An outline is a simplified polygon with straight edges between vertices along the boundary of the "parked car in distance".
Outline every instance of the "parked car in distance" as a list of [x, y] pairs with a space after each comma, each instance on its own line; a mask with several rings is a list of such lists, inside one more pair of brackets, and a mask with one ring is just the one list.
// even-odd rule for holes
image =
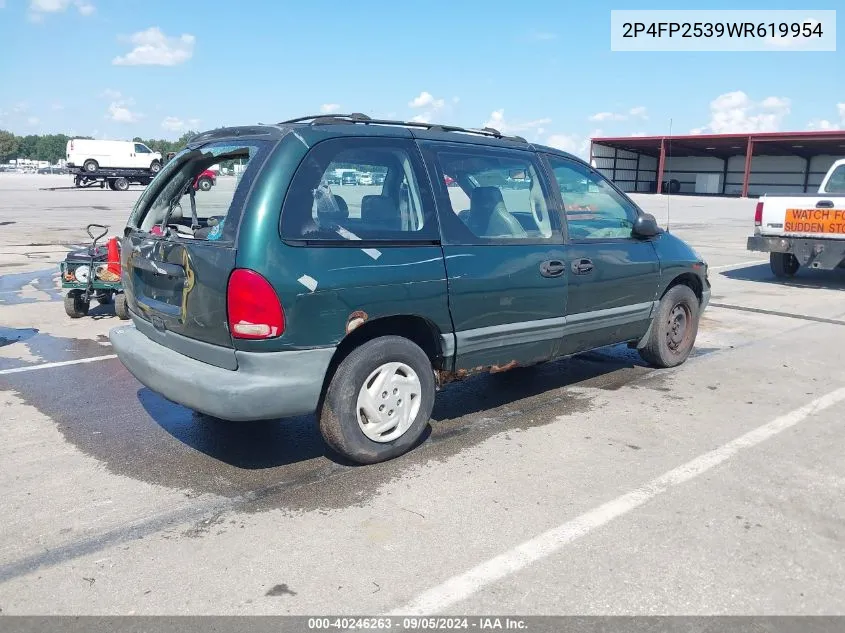
[[358, 177], [358, 185], [374, 185], [374, 180], [372, 174], [368, 173], [361, 173]]
[[155, 173], [160, 170], [162, 163], [162, 157], [160, 153], [153, 151], [142, 143], [127, 141], [84, 139], [71, 139], [67, 142], [66, 153], [67, 167], [72, 168], [81, 168], [88, 172], [95, 172], [102, 168], [115, 168], [148, 169]]
[[[338, 115], [330, 126], [307, 120], [208, 131], [192, 140], [198, 151], [180, 153], [136, 202], [122, 237], [124, 288], [133, 324], [113, 328], [109, 336], [118, 358], [142, 384], [172, 401], [216, 418], [245, 422], [315, 413], [324, 440], [335, 452], [356, 463], [373, 463], [399, 456], [415, 447], [428, 425], [438, 388], [481, 372], [497, 373], [619, 343], [636, 349], [650, 366], [665, 368], [683, 364], [693, 349], [700, 319], [711, 295], [707, 264], [688, 244], [662, 228], [611, 182], [577, 156], [488, 130], [445, 132], [399, 122], [368, 126], [364, 115]], [[209, 196], [184, 197], [186, 186], [214, 162], [242, 160], [245, 168], [227, 204]], [[337, 163], [385, 173], [384, 183], [372, 195], [330, 186], [325, 179]], [[525, 174], [530, 186], [513, 190], [506, 183]], [[447, 177], [460, 187], [447, 189]]]
[[358, 176], [353, 172], [344, 172], [341, 177], [341, 185], [358, 185]]
[[195, 178], [193, 185], [195, 190], [208, 191], [216, 184], [217, 177], [217, 173], [211, 169], [206, 169]]

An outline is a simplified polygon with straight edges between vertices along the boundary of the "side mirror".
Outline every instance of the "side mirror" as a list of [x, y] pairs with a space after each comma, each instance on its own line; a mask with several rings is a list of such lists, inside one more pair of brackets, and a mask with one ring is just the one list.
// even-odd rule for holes
[[658, 225], [654, 216], [647, 213], [642, 213], [635, 220], [632, 230], [634, 236], [646, 238], [650, 238], [662, 233], [662, 229]]

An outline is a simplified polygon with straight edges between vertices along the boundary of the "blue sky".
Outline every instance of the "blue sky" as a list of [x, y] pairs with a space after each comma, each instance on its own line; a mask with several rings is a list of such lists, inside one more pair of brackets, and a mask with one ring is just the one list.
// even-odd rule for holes
[[[177, 138], [186, 128], [205, 129], [225, 125], [271, 122], [333, 108], [406, 119], [414, 117], [469, 126], [490, 125], [580, 153], [591, 135], [667, 134], [671, 117], [674, 133], [845, 128], [845, 51], [834, 52], [656, 53], [610, 52], [610, 11], [617, 3], [536, 1], [526, 3], [430, 0], [426, 3], [312, 0], [308, 2], [157, 0], [0, 0], [0, 38], [4, 53], [0, 66], [0, 126], [19, 134], [59, 132], [108, 138], [154, 137]], [[744, 2], [742, 9], [797, 9], [801, 2]], [[734, 2], [707, 1], [706, 9], [738, 8]], [[647, 9], [677, 9], [677, 2], [649, 2]], [[814, 1], [812, 9], [836, 9], [838, 2]]]

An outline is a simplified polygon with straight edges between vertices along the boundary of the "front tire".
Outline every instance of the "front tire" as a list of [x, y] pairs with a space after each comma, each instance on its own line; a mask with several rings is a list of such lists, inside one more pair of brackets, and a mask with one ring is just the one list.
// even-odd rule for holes
[[772, 252], [770, 255], [770, 267], [775, 276], [780, 279], [792, 278], [798, 271], [800, 264], [796, 257], [791, 253], [782, 253]]
[[205, 177], [199, 179], [198, 184], [198, 188], [203, 191], [209, 191], [212, 187], [212, 183], [210, 179]]
[[423, 350], [410, 340], [397, 336], [385, 336], [371, 340], [357, 348], [340, 363], [327, 390], [319, 415], [320, 431], [326, 443], [341, 456], [360, 464], [370, 464], [385, 461], [406, 453], [415, 446], [429, 422], [435, 399], [435, 382], [430, 360]]
[[64, 297], [64, 307], [67, 315], [74, 319], [83, 317], [87, 315], [89, 310], [89, 303], [84, 301], [81, 291], [71, 291]]
[[679, 365], [686, 361], [693, 348], [697, 334], [700, 313], [700, 302], [692, 289], [685, 285], [676, 285], [668, 290], [661, 300], [652, 324], [647, 343], [638, 353], [648, 363], [657, 368], [667, 368]]
[[160, 171], [161, 167], [161, 163], [158, 161], [153, 161], [151, 164], [150, 169], [153, 174], [157, 174]]

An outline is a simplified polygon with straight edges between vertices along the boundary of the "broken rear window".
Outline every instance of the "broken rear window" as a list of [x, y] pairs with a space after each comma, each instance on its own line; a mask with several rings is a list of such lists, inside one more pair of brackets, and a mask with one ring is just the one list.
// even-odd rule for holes
[[140, 198], [130, 220], [130, 226], [153, 235], [181, 239], [231, 242], [234, 238], [236, 225], [251, 182], [269, 150], [266, 141], [233, 142], [227, 141], [207, 145], [194, 150], [186, 149], [174, 156]]

